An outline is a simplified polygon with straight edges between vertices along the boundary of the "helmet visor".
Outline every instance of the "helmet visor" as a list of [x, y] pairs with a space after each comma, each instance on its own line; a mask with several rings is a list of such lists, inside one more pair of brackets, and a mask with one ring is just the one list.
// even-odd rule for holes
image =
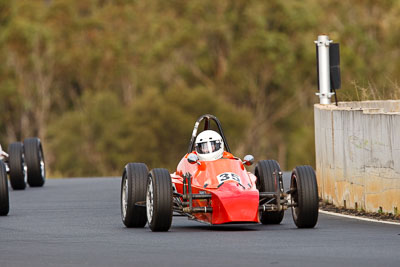
[[204, 142], [196, 144], [196, 152], [201, 154], [205, 154], [212, 153], [221, 149], [221, 141], [207, 141], [209, 142]]

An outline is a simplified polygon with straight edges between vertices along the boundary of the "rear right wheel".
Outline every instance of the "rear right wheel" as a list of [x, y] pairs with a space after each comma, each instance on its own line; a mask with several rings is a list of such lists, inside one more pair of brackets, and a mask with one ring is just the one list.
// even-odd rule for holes
[[0, 216], [4, 216], [8, 214], [9, 212], [9, 203], [8, 188], [8, 184], [6, 168], [5, 164], [1, 159], [0, 162]]
[[143, 163], [129, 163], [125, 166], [122, 178], [121, 187], [121, 214], [122, 220], [125, 226], [129, 228], [135, 227], [137, 228], [144, 227], [147, 221], [146, 212], [145, 199], [146, 201], [146, 187], [148, 174], [148, 170], [147, 166]]
[[11, 187], [15, 190], [24, 190], [26, 186], [26, 172], [25, 168], [23, 150], [23, 146], [21, 142], [14, 142], [16, 143], [11, 143], [8, 148], [9, 158], [8, 162], [10, 171], [9, 172]]

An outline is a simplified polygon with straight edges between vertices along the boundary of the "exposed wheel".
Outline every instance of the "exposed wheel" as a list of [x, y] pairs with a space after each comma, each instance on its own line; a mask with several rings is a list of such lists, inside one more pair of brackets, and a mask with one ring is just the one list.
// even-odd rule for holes
[[293, 219], [295, 223], [298, 228], [312, 228], [316, 225], [318, 218], [318, 212], [319, 204], [317, 184], [315, 172], [311, 166], [297, 166], [293, 171], [291, 177], [291, 189], [294, 193], [291, 193], [291, 197], [292, 203], [296, 206], [292, 208], [292, 213]]
[[0, 160], [0, 216], [4, 216], [8, 214], [9, 210], [9, 204], [8, 187], [8, 183], [7, 176], [6, 167], [4, 162]]
[[[280, 167], [277, 161], [273, 160], [262, 160], [257, 163], [255, 170], [255, 174], [257, 178], [256, 185], [257, 189], [261, 192], [276, 192], [275, 185], [275, 179], [274, 172], [278, 172], [281, 171]], [[260, 216], [260, 220], [262, 224], [280, 224], [284, 216], [284, 210], [280, 211], [264, 211], [266, 212], [261, 211], [259, 212]], [[277, 204], [275, 200], [272, 204]]]
[[23, 146], [21, 142], [14, 142], [16, 143], [11, 143], [8, 148], [9, 160], [8, 159], [9, 167], [10, 171], [9, 172], [11, 187], [15, 190], [21, 190], [25, 189], [26, 185], [26, 172], [25, 168], [23, 150]]
[[146, 189], [148, 173], [148, 169], [146, 165], [142, 163], [129, 163], [125, 166], [122, 178], [121, 187], [121, 214], [122, 220], [125, 226], [129, 228], [135, 227], [139, 228], [145, 226], [147, 221], [146, 212], [145, 199], [146, 201]]
[[147, 187], [146, 202], [147, 218], [149, 226], [152, 231], [168, 231], [170, 227], [172, 222], [173, 210], [173, 194], [171, 178], [167, 169], [153, 169], [150, 173], [148, 178]]
[[45, 165], [43, 151], [41, 143], [39, 138], [28, 138], [24, 140], [24, 155], [25, 163], [27, 167], [27, 172], [28, 184], [32, 187], [42, 187], [45, 182]]

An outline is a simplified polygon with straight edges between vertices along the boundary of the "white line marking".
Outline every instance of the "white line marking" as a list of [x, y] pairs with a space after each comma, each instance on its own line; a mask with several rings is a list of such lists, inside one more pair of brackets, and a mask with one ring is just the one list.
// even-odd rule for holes
[[366, 218], [354, 216], [337, 213], [326, 211], [320, 209], [319, 212], [325, 214], [331, 215], [348, 218], [354, 219], [371, 222], [383, 223], [385, 224], [400, 225], [400, 223], [396, 222], [385, 221], [373, 219]]

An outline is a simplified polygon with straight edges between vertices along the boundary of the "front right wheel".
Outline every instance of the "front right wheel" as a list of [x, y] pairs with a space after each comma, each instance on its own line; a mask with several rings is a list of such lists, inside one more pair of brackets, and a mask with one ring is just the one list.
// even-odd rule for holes
[[8, 188], [8, 184], [6, 168], [5, 164], [1, 159], [0, 162], [0, 216], [4, 216], [8, 214], [9, 212], [9, 201]]
[[169, 172], [165, 169], [158, 168], [151, 171], [148, 177], [147, 187], [146, 202], [147, 218], [149, 226], [152, 231], [168, 231], [171, 226], [172, 222], [173, 210], [173, 196], [172, 183], [171, 178]]
[[318, 218], [319, 201], [318, 196], [318, 191], [316, 177], [314, 170], [311, 166], [297, 166], [293, 171], [291, 177], [291, 189], [292, 213], [293, 219], [295, 223], [298, 228], [312, 228], [316, 225]]

